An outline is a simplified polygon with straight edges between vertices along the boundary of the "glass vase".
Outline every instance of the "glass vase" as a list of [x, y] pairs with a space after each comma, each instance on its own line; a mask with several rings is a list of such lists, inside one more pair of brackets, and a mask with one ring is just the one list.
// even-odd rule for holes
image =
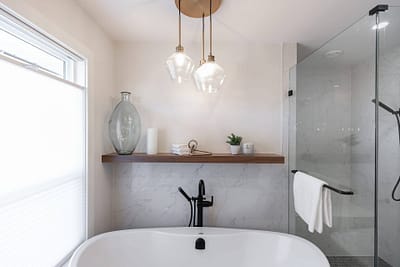
[[140, 136], [141, 132], [141, 123], [139, 114], [134, 106], [130, 101], [131, 92], [121, 92], [121, 101], [117, 105], [113, 111], [109, 123], [109, 135], [112, 143], [116, 152], [121, 155], [129, 155], [133, 153], [139, 141]]

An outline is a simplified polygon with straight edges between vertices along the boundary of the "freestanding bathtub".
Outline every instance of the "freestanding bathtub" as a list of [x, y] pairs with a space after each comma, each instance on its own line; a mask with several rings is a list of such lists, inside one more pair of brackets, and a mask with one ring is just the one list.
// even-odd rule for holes
[[[217, 228], [152, 228], [148, 229], [125, 230], [101, 234], [86, 241], [75, 251], [69, 263], [69, 267], [187, 267], [290, 267], [296, 266], [313, 267], [329, 267], [329, 263], [323, 253], [314, 245], [308, 241], [292, 235], [266, 231], [244, 230]], [[196, 247], [196, 240], [199, 246]], [[200, 248], [205, 245], [204, 249]]]

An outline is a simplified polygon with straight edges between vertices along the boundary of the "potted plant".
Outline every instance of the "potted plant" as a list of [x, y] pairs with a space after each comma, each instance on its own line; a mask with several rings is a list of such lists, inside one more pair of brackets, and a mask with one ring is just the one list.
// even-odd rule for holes
[[232, 154], [235, 155], [239, 154], [240, 152], [240, 146], [242, 139], [242, 137], [240, 136], [236, 136], [236, 135], [232, 133], [231, 135], [227, 137], [229, 139], [225, 142], [229, 144], [230, 144], [230, 149]]

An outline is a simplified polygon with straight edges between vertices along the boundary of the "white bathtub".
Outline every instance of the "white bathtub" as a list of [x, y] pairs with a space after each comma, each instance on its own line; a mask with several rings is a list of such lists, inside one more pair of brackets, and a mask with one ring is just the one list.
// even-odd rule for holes
[[[323, 253], [314, 245], [308, 241], [292, 235], [265, 231], [227, 229], [219, 228], [152, 228], [148, 229], [125, 230], [107, 233], [94, 237], [83, 243], [74, 253], [69, 263], [69, 267], [177, 267], [265, 267], [269, 266], [274, 267], [304, 266], [309, 267], [328, 267], [329, 263]], [[195, 243], [198, 238], [203, 238], [205, 242], [205, 250], [199, 250], [195, 248]]]

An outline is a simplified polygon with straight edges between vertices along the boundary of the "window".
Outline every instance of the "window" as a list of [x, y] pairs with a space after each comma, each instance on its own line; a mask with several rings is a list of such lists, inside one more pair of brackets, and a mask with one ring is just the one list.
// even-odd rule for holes
[[2, 150], [0, 156], [0, 266], [57, 266], [63, 263], [75, 248], [86, 239], [86, 88], [86, 61], [82, 58], [46, 36], [25, 22], [5, 10], [0, 9], [0, 144]]

